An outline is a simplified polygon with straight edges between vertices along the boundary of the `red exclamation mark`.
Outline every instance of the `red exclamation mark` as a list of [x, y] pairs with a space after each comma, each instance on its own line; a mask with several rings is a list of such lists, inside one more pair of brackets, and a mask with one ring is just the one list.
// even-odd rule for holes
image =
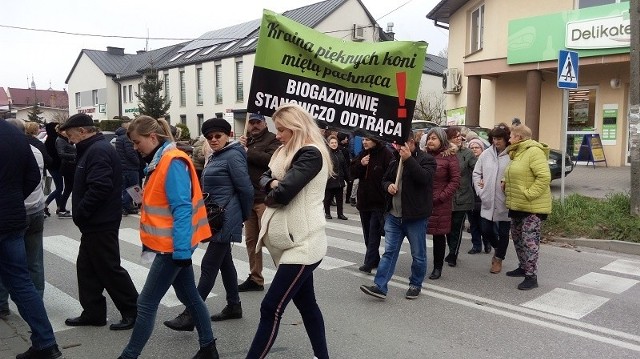
[[404, 109], [405, 104], [406, 82], [406, 72], [397, 72], [396, 75], [397, 87], [399, 107], [398, 109], [397, 116], [399, 118], [407, 118], [407, 111], [405, 107]]

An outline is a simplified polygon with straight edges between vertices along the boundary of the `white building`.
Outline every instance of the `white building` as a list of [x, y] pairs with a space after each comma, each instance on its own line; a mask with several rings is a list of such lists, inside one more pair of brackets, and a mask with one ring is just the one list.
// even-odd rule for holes
[[[223, 117], [231, 122], [235, 133], [241, 133], [245, 122], [247, 103], [261, 18], [205, 33], [196, 40], [151, 51], [126, 54], [122, 48], [108, 47], [106, 51], [82, 50], [67, 77], [70, 113], [84, 112], [92, 115], [94, 119], [111, 119], [118, 115], [132, 117], [137, 110], [138, 101], [135, 95], [139, 90], [144, 70], [152, 66], [158, 70], [158, 76], [164, 83], [164, 96], [172, 102], [167, 118], [172, 125], [181, 122], [188, 126], [193, 137], [198, 134], [203, 121], [213, 117]], [[392, 36], [382, 30], [360, 0], [327, 0], [318, 3], [287, 11], [283, 15], [307, 26], [335, 37], [358, 41], [393, 41]]]

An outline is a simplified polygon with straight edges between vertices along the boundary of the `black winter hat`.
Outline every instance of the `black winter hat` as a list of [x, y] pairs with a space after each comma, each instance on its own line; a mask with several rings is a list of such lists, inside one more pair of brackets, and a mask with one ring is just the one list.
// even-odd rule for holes
[[213, 118], [205, 121], [202, 125], [201, 129], [202, 135], [206, 136], [210, 133], [216, 131], [225, 133], [228, 137], [231, 132], [231, 125], [226, 120], [219, 118]]
[[76, 127], [95, 126], [93, 119], [88, 115], [81, 113], [69, 117], [67, 121], [59, 127], [60, 132], [61, 131]]

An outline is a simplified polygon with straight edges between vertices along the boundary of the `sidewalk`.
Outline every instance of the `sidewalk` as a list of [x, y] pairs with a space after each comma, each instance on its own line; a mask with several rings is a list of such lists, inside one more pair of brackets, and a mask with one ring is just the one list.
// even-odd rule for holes
[[[592, 197], [603, 198], [608, 194], [614, 192], [627, 192], [630, 188], [630, 174], [631, 170], [629, 166], [617, 167], [605, 167], [604, 164], [598, 163], [596, 167], [579, 165], [565, 178], [565, 196], [575, 193], [579, 193], [583, 195]], [[561, 191], [561, 179], [556, 179], [551, 182], [551, 189], [554, 197], [559, 198]]]
[[25, 352], [29, 348], [30, 344], [29, 338], [24, 337], [19, 333], [22, 333], [28, 336], [29, 330], [25, 322], [21, 319], [17, 313], [11, 312], [13, 313], [4, 319], [0, 319], [0, 359], [11, 359], [15, 358], [17, 354]]

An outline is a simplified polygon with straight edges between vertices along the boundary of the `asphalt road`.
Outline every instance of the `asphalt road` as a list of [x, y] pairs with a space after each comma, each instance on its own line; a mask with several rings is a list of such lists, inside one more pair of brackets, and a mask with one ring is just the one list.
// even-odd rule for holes
[[[640, 358], [640, 331], [637, 299], [640, 295], [640, 257], [595, 250], [578, 250], [543, 244], [540, 257], [539, 288], [525, 292], [515, 289], [521, 279], [489, 274], [491, 254], [467, 255], [471, 245], [466, 233], [457, 268], [445, 267], [440, 281], [425, 280], [422, 295], [416, 300], [405, 299], [411, 260], [408, 244], [404, 244], [387, 299], [383, 301], [364, 295], [358, 288], [361, 284], [370, 284], [373, 277], [359, 272], [364, 249], [359, 222], [353, 208], [347, 206], [348, 221], [328, 220], [329, 250], [321, 268], [315, 271], [314, 279], [318, 301], [323, 311], [330, 353], [333, 358], [536, 358]], [[64, 318], [79, 315], [75, 267], [75, 256], [80, 235], [71, 220], [49, 218], [45, 225], [46, 305], [58, 339], [66, 358], [117, 358], [132, 332], [113, 332], [106, 328], [74, 328], [63, 326]], [[244, 315], [242, 319], [213, 324], [221, 358], [244, 358], [257, 326], [262, 292], [241, 293]], [[197, 350], [197, 335], [193, 332], [175, 332], [165, 328], [161, 322], [180, 313], [183, 307], [168, 295], [159, 309], [154, 332], [141, 358], [191, 358]], [[313, 354], [300, 317], [292, 304], [286, 310], [277, 340], [268, 358], [312, 358]], [[146, 267], [139, 261], [140, 247], [137, 238], [137, 216], [123, 218], [121, 233], [121, 255], [139, 290], [146, 275]], [[223, 288], [219, 280], [206, 303], [213, 314], [225, 306]], [[233, 249], [240, 280], [245, 280], [248, 266], [245, 247], [236, 244]], [[515, 253], [511, 245], [504, 264], [505, 271], [517, 267]], [[27, 328], [16, 315], [12, 315], [8, 322], [28, 337]], [[269, 256], [265, 254], [267, 280], [272, 278], [274, 269]], [[109, 299], [109, 321], [118, 321], [119, 314]], [[579, 180], [579, 171], [569, 176]], [[431, 268], [431, 248], [429, 248], [429, 272]]]

